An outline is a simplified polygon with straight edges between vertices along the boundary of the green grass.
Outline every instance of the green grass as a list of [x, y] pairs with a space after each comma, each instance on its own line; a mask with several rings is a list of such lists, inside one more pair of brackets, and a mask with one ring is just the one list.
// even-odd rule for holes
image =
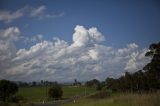
[[77, 100], [76, 103], [70, 103], [63, 105], [66, 106], [159, 106], [160, 102], [160, 93], [140, 94], [131, 94], [125, 93], [127, 94], [120, 94], [105, 98], [106, 99], [94, 99], [84, 98], [80, 100]]
[[64, 98], [69, 98], [74, 96], [77, 95], [84, 93], [85, 93], [85, 89], [86, 90], [86, 94], [90, 94], [95, 92], [96, 91], [95, 88], [89, 88], [81, 86], [82, 87], [76, 87], [67, 86], [63, 87], [63, 93], [64, 97], [63, 95]]
[[[112, 94], [108, 97], [103, 99], [92, 99], [87, 97], [85, 98], [79, 99], [81, 100], [76, 100], [76, 103], [70, 103], [63, 105], [66, 106], [159, 106], [160, 102], [160, 92], [157, 93], [141, 94], [120, 93], [116, 93]], [[46, 87], [22, 87], [24, 88], [20, 88], [18, 94], [24, 96], [27, 100], [29, 102], [39, 102], [47, 98], [46, 95]], [[74, 96], [77, 95], [81, 94], [85, 92], [85, 87], [81, 86], [82, 87], [63, 86], [63, 98], [69, 98]], [[94, 88], [86, 88], [86, 91], [89, 96], [89, 94], [93, 94], [96, 92]]]
[[[27, 101], [34, 101], [38, 102], [43, 100], [47, 98], [47, 92], [49, 88], [48, 86], [48, 88], [44, 87], [23, 87], [19, 89], [18, 95], [21, 95], [27, 99]], [[63, 86], [63, 98], [69, 98], [74, 96], [77, 95], [81, 94], [85, 92], [85, 87], [81, 86], [82, 87], [65, 86]], [[88, 94], [95, 92], [95, 88], [86, 88], [87, 95]]]
[[19, 88], [19, 90], [18, 95], [22, 95], [23, 97], [27, 99], [27, 101], [39, 101], [46, 98], [46, 87], [21, 87], [23, 88]]

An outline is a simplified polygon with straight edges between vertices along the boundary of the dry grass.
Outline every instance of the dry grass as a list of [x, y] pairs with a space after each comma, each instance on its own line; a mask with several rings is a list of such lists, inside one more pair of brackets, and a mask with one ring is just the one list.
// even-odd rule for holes
[[67, 106], [160, 106], [160, 92], [156, 92], [158, 93], [149, 93], [137, 94], [133, 93], [135, 94], [127, 93], [119, 94], [105, 98], [106, 99], [102, 99], [94, 100], [96, 99], [83, 98], [83, 99], [78, 101], [75, 103], [71, 103], [64, 105]]
[[118, 96], [113, 97], [114, 102], [118, 102], [120, 101], [125, 102], [130, 106], [159, 106], [160, 104], [160, 92], [156, 92], [158, 93], [150, 93], [136, 94], [131, 94], [125, 93], [127, 94], [122, 94]]

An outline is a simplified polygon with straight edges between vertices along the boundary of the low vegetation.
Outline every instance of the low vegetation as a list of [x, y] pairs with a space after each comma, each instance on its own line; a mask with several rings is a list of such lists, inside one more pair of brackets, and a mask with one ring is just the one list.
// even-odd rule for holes
[[[75, 102], [69, 103], [63, 106], [159, 106], [160, 96], [160, 92], [158, 93], [145, 93], [141, 94], [133, 93], [135, 94], [127, 93], [115, 94], [102, 99], [96, 99], [96, 101], [94, 97], [94, 99], [89, 97], [89, 98], [87, 97], [80, 100], [78, 100], [74, 103]], [[99, 98], [98, 96], [97, 98]]]
[[17, 91], [18, 93], [18, 88], [17, 84], [8, 80], [0, 80], [0, 101], [7, 102], [10, 98], [16, 94]]
[[48, 97], [56, 100], [61, 99], [63, 95], [63, 91], [61, 86], [58, 84], [58, 83], [53, 85], [49, 88], [48, 93]]

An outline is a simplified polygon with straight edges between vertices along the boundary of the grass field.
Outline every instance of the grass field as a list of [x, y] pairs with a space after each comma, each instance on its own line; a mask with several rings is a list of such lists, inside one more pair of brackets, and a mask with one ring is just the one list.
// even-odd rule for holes
[[[160, 92], [156, 92], [158, 93], [151, 93], [145, 94], [147, 93], [140, 94], [132, 93], [115, 93], [111, 94], [105, 98], [101, 99], [97, 98], [91, 98], [91, 96], [84, 97], [78, 100], [77, 99], [75, 103], [72, 102], [64, 104], [63, 106], [159, 106], [160, 102]], [[20, 88], [18, 93], [26, 98], [28, 103], [31, 102], [40, 102], [40, 100], [44, 100], [46, 97], [46, 91], [47, 91], [46, 87], [22, 87], [24, 88]], [[64, 93], [63, 98], [69, 98], [74, 96], [77, 95], [81, 94], [85, 92], [85, 87], [81, 86], [82, 87], [79, 87], [63, 86], [63, 91]], [[86, 91], [89, 96], [89, 94], [93, 95], [96, 94], [96, 90], [93, 88], [86, 88]], [[11, 104], [11, 106], [16, 106], [18, 105]], [[29, 106], [31, 105], [26, 105]], [[26, 106], [25, 104], [24, 106]]]
[[[24, 97], [29, 101], [35, 101], [37, 102], [43, 100], [47, 98], [47, 92], [49, 88], [50, 87], [45, 88], [47, 87], [23, 87], [19, 89], [18, 95], [22, 95]], [[73, 96], [81, 94], [85, 92], [85, 88], [86, 89], [86, 93], [88, 94], [92, 93], [96, 91], [95, 88], [86, 88], [82, 86], [80, 87], [67, 86], [63, 86], [63, 98], [69, 98]]]
[[160, 93], [153, 93], [151, 94], [118, 94], [116, 97], [116, 95], [103, 99], [96, 99], [96, 100], [94, 99], [84, 98], [78, 101], [75, 102], [77, 103], [69, 103], [63, 106], [159, 106], [160, 104]]

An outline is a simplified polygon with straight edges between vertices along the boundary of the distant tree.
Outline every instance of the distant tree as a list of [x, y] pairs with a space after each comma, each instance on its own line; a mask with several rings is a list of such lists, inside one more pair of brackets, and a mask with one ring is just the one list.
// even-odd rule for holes
[[23, 87], [29, 86], [30, 85], [26, 82], [19, 81], [18, 84], [18, 86]]
[[76, 78], [74, 81], [74, 84], [72, 85], [77, 85], [78, 82]]
[[44, 85], [44, 81], [42, 79], [41, 81], [41, 85], [43, 86]]
[[96, 87], [98, 83], [99, 85], [100, 81], [96, 79], [92, 79], [92, 80], [86, 82], [85, 85], [89, 87]]
[[49, 81], [45, 81], [45, 85], [49, 86], [47, 85], [49, 85]]
[[37, 84], [37, 82], [33, 81], [32, 84], [32, 86], [36, 86]]
[[18, 93], [18, 88], [17, 84], [8, 80], [0, 80], [0, 99], [5, 102], [8, 98], [9, 100], [9, 96], [10, 97], [15, 94], [16, 94], [17, 91]]
[[77, 81], [77, 79], [75, 79], [73, 85], [76, 86], [81, 86], [81, 82]]
[[49, 88], [48, 95], [50, 98], [59, 99], [61, 99], [63, 94], [63, 91], [61, 86], [57, 83], [53, 85], [51, 85], [53, 86]]

